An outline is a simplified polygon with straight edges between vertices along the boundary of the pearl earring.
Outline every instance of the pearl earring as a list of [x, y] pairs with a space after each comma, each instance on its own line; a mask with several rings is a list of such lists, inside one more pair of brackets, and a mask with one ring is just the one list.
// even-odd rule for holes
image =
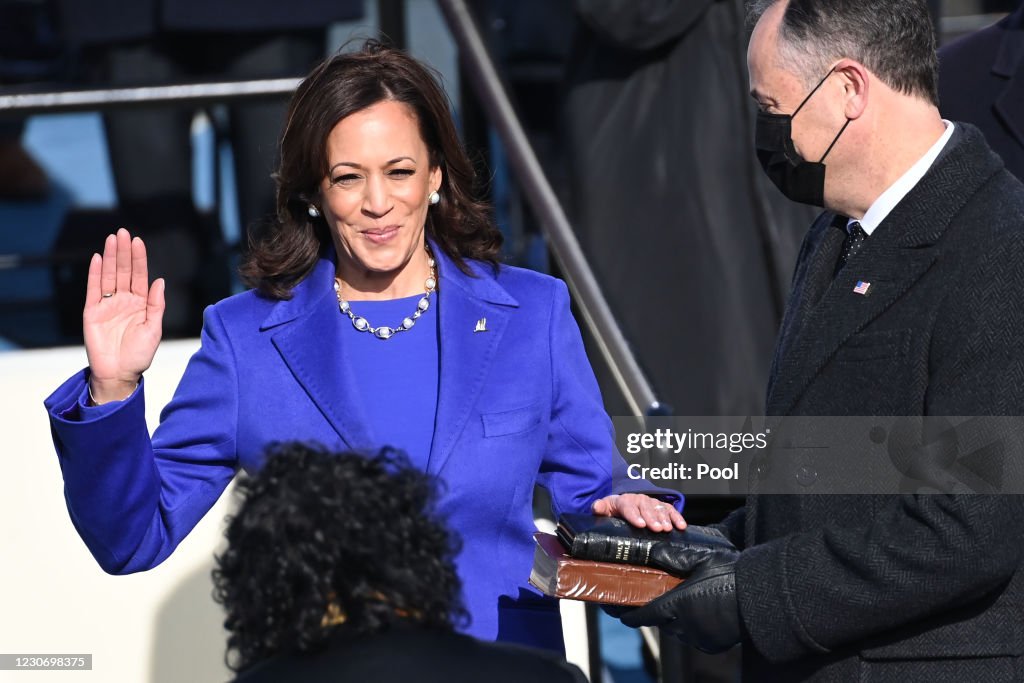
[[316, 206], [310, 204], [308, 207], [307, 212], [310, 217], [315, 219], [321, 216], [320, 212]]
[[435, 205], [439, 203], [440, 199], [440, 194], [436, 191], [432, 191], [428, 196], [428, 200], [431, 205]]

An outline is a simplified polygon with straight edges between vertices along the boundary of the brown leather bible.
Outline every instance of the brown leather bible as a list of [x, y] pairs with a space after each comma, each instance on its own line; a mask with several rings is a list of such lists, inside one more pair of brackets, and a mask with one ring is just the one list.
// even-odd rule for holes
[[535, 550], [534, 563], [529, 580], [531, 584], [547, 595], [554, 597], [612, 605], [635, 606], [643, 605], [680, 584], [683, 580], [653, 567], [577, 559], [571, 557], [557, 536], [540, 532], [533, 534], [537, 545]]

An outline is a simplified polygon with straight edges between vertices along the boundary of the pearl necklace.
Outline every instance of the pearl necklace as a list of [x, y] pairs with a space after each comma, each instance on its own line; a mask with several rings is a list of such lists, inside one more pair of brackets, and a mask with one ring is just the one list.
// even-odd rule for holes
[[351, 309], [349, 302], [341, 296], [341, 278], [335, 278], [334, 286], [340, 311], [349, 317], [357, 331], [371, 333], [379, 339], [386, 340], [398, 333], [406, 331], [412, 328], [419, 317], [429, 309], [431, 294], [436, 290], [437, 282], [436, 278], [435, 261], [428, 253], [428, 262], [430, 272], [424, 283], [425, 295], [418, 301], [415, 313], [403, 319], [399, 326], [395, 327], [383, 326], [375, 327], [370, 324], [365, 317], [354, 314]]

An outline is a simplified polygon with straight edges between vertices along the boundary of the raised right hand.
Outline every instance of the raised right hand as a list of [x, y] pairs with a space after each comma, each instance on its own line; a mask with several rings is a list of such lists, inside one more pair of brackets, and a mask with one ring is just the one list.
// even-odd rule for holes
[[126, 398], [133, 392], [143, 373], [150, 367], [162, 335], [162, 319], [165, 308], [164, 279], [157, 279], [150, 287], [145, 245], [139, 237], [132, 238], [127, 230], [122, 228], [114, 235], [107, 235], [102, 256], [95, 253], [90, 262], [83, 319], [84, 338], [91, 373], [90, 388], [94, 400], [100, 404]]

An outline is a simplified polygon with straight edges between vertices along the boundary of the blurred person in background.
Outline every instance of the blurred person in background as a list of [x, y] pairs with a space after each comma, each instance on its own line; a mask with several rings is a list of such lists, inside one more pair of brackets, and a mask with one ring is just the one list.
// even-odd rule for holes
[[385, 451], [371, 457], [350, 453], [336, 453], [296, 442], [270, 446], [265, 463], [253, 478], [242, 477], [237, 488], [241, 502], [226, 531], [228, 546], [214, 569], [215, 599], [226, 608], [230, 666], [239, 673], [238, 683], [291, 681], [344, 683], [348, 682], [497, 683], [585, 683], [584, 674], [552, 653], [505, 644], [485, 643], [455, 632], [455, 625], [465, 617], [454, 559], [458, 542], [435, 511], [438, 498], [435, 480], [412, 467], [404, 457]]
[[[78, 53], [78, 78], [93, 87], [136, 87], [198, 82], [300, 77], [324, 56], [326, 29], [331, 22], [362, 17], [362, 0], [304, 0], [295, 4], [271, 0], [250, 0], [242, 4], [229, 0], [53, 0], [63, 40]], [[201, 216], [193, 202], [191, 129], [196, 105], [174, 103], [105, 111], [103, 119], [121, 219], [150, 244], [150, 268], [157, 276], [166, 276], [171, 296], [164, 327], [174, 336], [198, 334], [202, 308], [230, 292], [232, 262], [217, 216]], [[248, 231], [273, 215], [273, 180], [277, 135], [285, 118], [286, 102], [250, 100], [228, 102], [226, 132], [231, 148], [241, 230], [240, 248], [246, 248]]]
[[[51, 8], [46, 0], [0, 0], [0, 85], [5, 88], [18, 87], [55, 79], [66, 70], [65, 52], [58, 38]], [[24, 128], [24, 117], [17, 115], [0, 116], [0, 200], [35, 201], [44, 199], [49, 194], [50, 182], [45, 171], [22, 145], [21, 139]]]
[[629, 481], [561, 280], [497, 263], [501, 235], [474, 194], [475, 175], [456, 133], [446, 96], [430, 70], [400, 51], [370, 41], [362, 50], [333, 56], [312, 70], [292, 99], [280, 145], [276, 225], [255, 242], [242, 271], [253, 289], [206, 309], [201, 349], [192, 359], [152, 439], [144, 420], [143, 377], [160, 343], [165, 281], [148, 279], [146, 244], [120, 229], [90, 263], [83, 321], [89, 364], [46, 399], [72, 520], [103, 569], [120, 574], [148, 569], [162, 562], [214, 503], [240, 467], [253, 472], [266, 443], [299, 437], [362, 451], [392, 445], [408, 453], [415, 467], [438, 476], [447, 484], [439, 508], [465, 544], [457, 559], [474, 636], [563, 649], [558, 605], [527, 586], [534, 549], [533, 493], [536, 483], [549, 490], [555, 513], [596, 511], [660, 531], [684, 527], [681, 496], [665, 492], [663, 501], [629, 490], [613, 493], [613, 482]]
[[572, 222], [612, 310], [662, 402], [671, 406], [677, 415], [749, 415], [764, 411], [764, 384], [799, 242], [814, 212], [786, 201], [773, 189], [757, 165], [752, 136], [755, 108], [749, 98], [744, 62], [746, 35], [742, 0], [671, 0], [657, 3], [616, 0], [574, 0], [579, 26], [569, 66], [565, 117], [570, 166]]
[[1013, 13], [991, 26], [958, 39], [939, 50], [939, 83], [940, 109], [947, 118], [973, 123], [983, 132], [989, 145], [1001, 156], [1009, 171], [1024, 182], [1024, 2], [1020, 2]]

